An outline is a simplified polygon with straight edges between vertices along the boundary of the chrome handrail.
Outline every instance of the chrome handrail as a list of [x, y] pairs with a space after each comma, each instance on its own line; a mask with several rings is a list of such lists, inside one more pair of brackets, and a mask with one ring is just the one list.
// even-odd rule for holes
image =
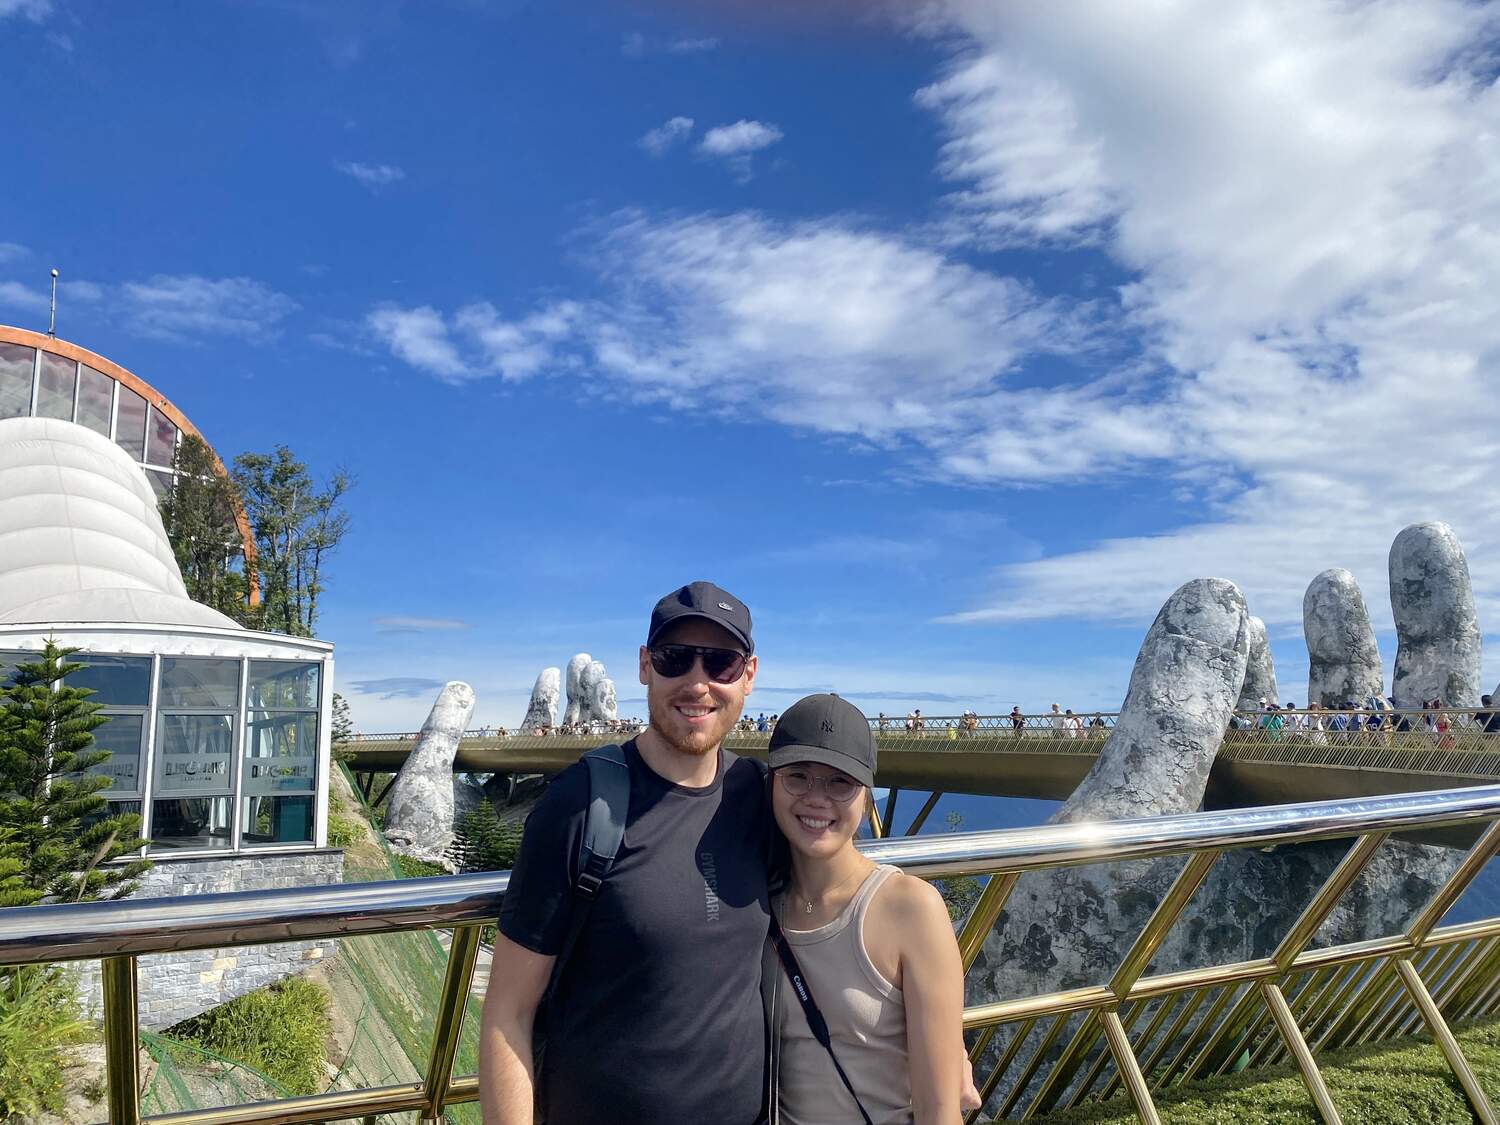
[[[165, 898], [18, 907], [0, 911], [0, 965], [99, 958], [118, 954], [141, 955], [285, 941], [335, 938], [396, 931], [494, 922], [509, 879], [509, 871], [454, 876]], [[1121, 860], [1154, 858], [1210, 848], [1262, 847], [1352, 836], [1377, 823], [1382, 831], [1441, 828], [1500, 818], [1500, 784], [1360, 800], [1336, 800], [1238, 810], [861, 841], [859, 846], [870, 858], [928, 878], [1003, 871], [1016, 872]]]
[[[1294, 1058], [1326, 1121], [1338, 1121], [1313, 1057], [1319, 1047], [1377, 1040], [1425, 1022], [1483, 1122], [1497, 1119], [1444, 1019], [1491, 1012], [1500, 1004], [1500, 919], [1441, 927], [1443, 916], [1500, 846], [1500, 784], [1388, 797], [864, 842], [866, 855], [925, 877], [990, 873], [958, 936], [963, 965], [971, 967], [1023, 872], [1188, 853], [1192, 855], [1108, 982], [966, 1007], [964, 1025], [977, 1035], [970, 1056], [977, 1062], [1005, 1026], [1016, 1030], [982, 1086], [987, 1097], [1035, 1029], [1041, 1040], [1002, 1099], [1002, 1117], [1034, 1090], [1025, 1114], [1124, 1087], [1144, 1122], [1157, 1120], [1151, 1093], [1161, 1084], [1221, 1072], [1244, 1052], [1271, 1061], [1284, 1049]], [[321, 939], [443, 927], [455, 929], [423, 1081], [219, 1109], [191, 1111], [154, 1119], [174, 1125], [271, 1125], [416, 1109], [424, 1122], [443, 1121], [444, 1106], [478, 1099], [476, 1076], [453, 1076], [454, 1049], [465, 1012], [482, 925], [495, 919], [510, 876], [498, 873], [176, 898], [10, 908], [0, 912], [0, 965], [101, 958], [111, 1122], [136, 1125], [140, 1118], [136, 973], [140, 955], [291, 940]], [[1269, 957], [1147, 976], [1149, 962], [1214, 864], [1226, 850], [1360, 836]], [[1392, 832], [1489, 825], [1437, 893], [1401, 932], [1333, 947], [1307, 948], [1312, 937]], [[1132, 1026], [1151, 1009], [1158, 1028], [1179, 999], [1184, 1006], [1173, 1025], [1184, 1041], [1165, 1070], [1152, 1073], [1136, 1058], [1150, 1036], [1131, 1039]], [[1190, 1012], [1214, 995], [1203, 1020], [1189, 1027]], [[1060, 1056], [1050, 1054], [1073, 1027]]]

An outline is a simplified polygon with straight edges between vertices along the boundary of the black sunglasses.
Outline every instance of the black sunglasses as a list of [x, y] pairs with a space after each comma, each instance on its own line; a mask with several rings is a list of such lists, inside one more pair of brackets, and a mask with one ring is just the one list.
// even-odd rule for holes
[[656, 673], [667, 678], [677, 678], [690, 673], [696, 660], [701, 657], [705, 674], [714, 682], [726, 684], [736, 682], [745, 670], [747, 655], [739, 650], [678, 644], [665, 644], [647, 649], [651, 664]]

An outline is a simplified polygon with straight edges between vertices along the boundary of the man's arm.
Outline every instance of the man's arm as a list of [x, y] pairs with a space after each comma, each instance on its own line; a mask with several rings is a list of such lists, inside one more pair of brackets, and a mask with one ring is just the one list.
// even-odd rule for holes
[[533, 1125], [534, 1065], [532, 1054], [532, 1036], [535, 1014], [547, 987], [556, 957], [536, 953], [497, 933], [483, 1009], [480, 1039], [480, 1086], [484, 1125]]

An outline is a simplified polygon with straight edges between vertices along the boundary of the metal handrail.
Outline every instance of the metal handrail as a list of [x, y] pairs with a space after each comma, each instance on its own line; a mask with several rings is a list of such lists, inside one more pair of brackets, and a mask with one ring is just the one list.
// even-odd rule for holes
[[[494, 922], [511, 873], [489, 873], [163, 898], [16, 907], [0, 913], [0, 965], [92, 959], [120, 954], [135, 956], [274, 942], [315, 940]], [[870, 858], [925, 878], [1034, 870], [1175, 855], [1197, 850], [1268, 846], [1349, 837], [1378, 822], [1384, 832], [1449, 827], [1500, 817], [1500, 784], [1353, 801], [1338, 800], [1237, 810], [859, 841], [858, 847]]]
[[[969, 968], [1024, 871], [1187, 854], [1190, 859], [1108, 982], [1036, 996], [1001, 1000], [965, 1009], [965, 1026], [979, 1034], [971, 1054], [977, 1061], [1003, 1024], [1020, 1027], [982, 1087], [992, 1092], [1034, 1028], [1044, 1034], [1005, 1096], [1002, 1116], [1034, 1089], [1026, 1116], [1071, 1095], [1074, 1104], [1101, 1083], [1126, 1089], [1143, 1121], [1157, 1121], [1151, 1093], [1159, 1084], [1219, 1072], [1245, 1050], [1264, 1060], [1289, 1051], [1327, 1121], [1338, 1120], [1313, 1059], [1314, 1047], [1380, 1038], [1425, 1022], [1437, 1039], [1482, 1122], [1497, 1121], [1443, 1017], [1490, 1012], [1500, 1000], [1494, 969], [1500, 962], [1500, 919], [1439, 928], [1442, 917], [1500, 845], [1500, 784], [1381, 798], [863, 842], [865, 854], [922, 876], [993, 873], [958, 935], [964, 967]], [[171, 1125], [220, 1125], [324, 1120], [414, 1108], [425, 1122], [441, 1121], [444, 1105], [477, 1099], [477, 1079], [452, 1075], [453, 1053], [472, 979], [479, 926], [495, 919], [509, 877], [507, 873], [164, 899], [11, 908], [1, 913], [0, 966], [101, 957], [112, 1122], [139, 1123], [135, 965], [142, 954], [441, 927], [456, 928], [424, 1081], [168, 1116]], [[1360, 836], [1270, 957], [1146, 977], [1143, 972], [1218, 857], [1226, 850]], [[1489, 823], [1452, 876], [1402, 933], [1311, 951], [1305, 947], [1391, 832]], [[1149, 1044], [1130, 1041], [1131, 1026], [1149, 1010], [1168, 1002], [1199, 1005], [1210, 993], [1218, 997], [1196, 1027], [1179, 1026], [1184, 1041], [1170, 1065], [1147, 1080], [1137, 1057]], [[1080, 1017], [1060, 1056], [1050, 1053]], [[1091, 1057], [1096, 1060], [1080, 1084], [1073, 1081]]]

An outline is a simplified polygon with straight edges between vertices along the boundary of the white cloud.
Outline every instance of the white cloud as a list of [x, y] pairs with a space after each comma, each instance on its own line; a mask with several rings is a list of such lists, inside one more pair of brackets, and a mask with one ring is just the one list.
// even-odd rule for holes
[[0, 306], [7, 306], [31, 312], [46, 312], [49, 307], [49, 297], [47, 293], [14, 281], [0, 282]]
[[[1104, 380], [1088, 388], [1078, 416], [1152, 437], [1141, 451], [1119, 446], [1126, 466], [1150, 456], [1177, 474], [1204, 514], [1191, 524], [1004, 569], [972, 620], [1009, 620], [1061, 614], [1141, 620], [1184, 578], [1212, 572], [1241, 582], [1255, 611], [1277, 626], [1300, 622], [1301, 593], [1314, 573], [1332, 564], [1353, 568], [1380, 617], [1387, 546], [1405, 522], [1446, 518], [1467, 544], [1480, 593], [1500, 609], [1500, 501], [1486, 485], [1500, 466], [1500, 401], [1492, 390], [1500, 340], [1500, 96], [1484, 57], [1500, 18], [1497, 5], [1399, 0], [1375, 4], [1263, 2], [1226, 10], [1209, 4], [1000, 6], [954, 1], [948, 10], [970, 43], [941, 79], [919, 94], [949, 134], [939, 169], [957, 185], [949, 231], [981, 244], [1097, 245], [1135, 276], [1122, 292], [1129, 323], [1148, 343], [1142, 359], [1157, 369], [1133, 414], [1120, 414], [1121, 394]], [[947, 470], [981, 481], [1012, 478], [1007, 435], [999, 432], [945, 460]]]
[[[429, 308], [375, 310], [370, 324], [398, 357], [437, 376], [498, 375], [511, 379], [584, 370], [604, 378], [590, 385], [642, 401], [752, 413], [799, 427], [881, 441], [914, 438], [939, 449], [1005, 405], [991, 401], [1023, 352], [1073, 346], [1077, 326], [1061, 311], [1013, 280], [985, 273], [897, 237], [841, 221], [784, 225], [755, 215], [699, 216], [663, 221], [626, 214], [600, 232], [593, 261], [607, 296], [591, 303], [555, 302], [522, 319], [506, 320], [489, 304], [469, 305], [449, 317]], [[1110, 453], [1103, 443], [1090, 447], [1096, 457]]]
[[245, 277], [212, 279], [194, 275], [171, 276], [159, 274], [143, 282], [128, 282], [107, 293], [111, 311], [132, 330], [148, 336], [187, 340], [200, 335], [226, 335], [253, 339], [275, 335], [281, 321], [299, 307], [295, 301], [257, 281]]
[[367, 326], [402, 361], [446, 379], [458, 379], [468, 374], [467, 365], [460, 359], [440, 312], [430, 307], [422, 307], [406, 309], [387, 305], [374, 310], [367, 316]]
[[648, 131], [638, 141], [639, 146], [653, 156], [661, 156], [688, 136], [694, 127], [694, 119], [684, 116], [674, 116], [662, 125]]
[[33, 22], [40, 22], [50, 15], [53, 9], [52, 0], [0, 0], [0, 19], [12, 17], [26, 18]]
[[777, 126], [754, 120], [743, 119], [732, 124], [714, 127], [708, 130], [700, 144], [700, 151], [707, 155], [724, 158], [746, 155], [767, 148], [783, 139], [783, 133]]
[[406, 178], [404, 170], [398, 166], [383, 164], [368, 164], [357, 162], [342, 162], [334, 165], [337, 170], [351, 177], [368, 189], [376, 190]]
[[460, 619], [397, 615], [375, 617], [372, 622], [380, 633], [417, 633], [462, 631], [472, 628], [471, 623]]
[[0, 264], [16, 261], [29, 256], [29, 249], [19, 243], [0, 241]]
[[740, 183], [748, 182], [752, 176], [752, 159], [754, 154], [780, 142], [784, 135], [776, 125], [753, 120], [743, 119], [732, 124], [719, 126], [708, 129], [698, 147], [699, 153], [706, 157], [722, 160]]
[[698, 37], [696, 38], [682, 38], [671, 42], [668, 46], [668, 50], [674, 53], [701, 53], [716, 50], [720, 43], [719, 39], [712, 37]]
[[645, 56], [647, 49], [647, 42], [645, 36], [638, 32], [630, 32], [622, 36], [621, 47], [621, 53], [627, 57], [638, 58]]

